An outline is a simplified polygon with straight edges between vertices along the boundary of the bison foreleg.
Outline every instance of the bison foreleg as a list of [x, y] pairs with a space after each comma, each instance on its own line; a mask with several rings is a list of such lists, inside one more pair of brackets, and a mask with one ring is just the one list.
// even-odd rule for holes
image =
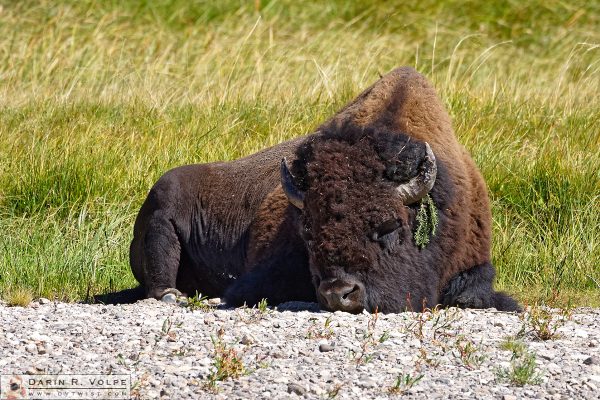
[[491, 263], [486, 263], [474, 267], [466, 271], [460, 273], [453, 277], [442, 291], [440, 298], [440, 303], [444, 306], [455, 306], [463, 308], [495, 308], [502, 311], [523, 311], [517, 302], [505, 293], [493, 291], [493, 282], [495, 275], [495, 270]]

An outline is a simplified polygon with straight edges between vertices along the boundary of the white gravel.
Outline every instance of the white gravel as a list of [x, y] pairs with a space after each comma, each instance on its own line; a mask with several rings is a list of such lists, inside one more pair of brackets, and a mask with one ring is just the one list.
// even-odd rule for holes
[[[163, 398], [175, 399], [196, 398], [240, 399], [257, 398], [387, 398], [400, 397], [426, 399], [514, 399], [529, 398], [552, 399], [600, 399], [600, 309], [578, 309], [558, 327], [557, 338], [537, 341], [526, 316], [488, 310], [482, 311], [451, 309], [422, 314], [412, 313], [377, 315], [320, 312], [315, 304], [290, 303], [264, 312], [254, 309], [222, 309], [196, 310], [152, 300], [119, 306], [54, 303], [41, 300], [25, 308], [0, 306], [0, 373], [130, 373], [133, 388], [132, 397], [144, 399]], [[511, 361], [512, 352], [501, 348], [505, 337], [525, 332], [521, 340], [536, 358], [535, 382], [521, 387], [502, 377], [501, 370], [509, 371], [523, 356]], [[224, 351], [233, 350], [244, 366], [244, 375], [209, 384], [217, 355], [213, 341]], [[396, 391], [392, 389], [398, 378], [415, 379], [422, 376], [412, 387], [401, 383]], [[562, 317], [555, 311], [555, 321]]]

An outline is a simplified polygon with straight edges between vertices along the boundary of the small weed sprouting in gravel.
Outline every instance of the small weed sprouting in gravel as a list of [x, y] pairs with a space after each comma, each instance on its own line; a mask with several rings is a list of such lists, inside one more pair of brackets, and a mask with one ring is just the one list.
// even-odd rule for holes
[[394, 385], [389, 388], [389, 392], [393, 394], [403, 394], [408, 391], [424, 377], [422, 374], [415, 377], [408, 373], [406, 374], [402, 374], [397, 377]]
[[538, 384], [541, 380], [541, 373], [536, 370], [536, 357], [535, 353], [524, 350], [519, 350], [519, 352], [514, 352], [511, 360], [511, 364], [509, 368], [497, 368], [496, 373], [497, 377], [501, 380], [507, 381], [518, 386], [523, 386], [527, 384]]
[[455, 336], [456, 333], [451, 330], [454, 328], [454, 323], [460, 319], [460, 312], [457, 308], [452, 309], [448, 309], [441, 313], [436, 307], [431, 311], [432, 331], [432, 337], [434, 341], [450, 337]]
[[267, 299], [263, 298], [260, 302], [251, 308], [244, 303], [244, 305], [236, 309], [236, 311], [241, 321], [245, 323], [252, 323], [257, 322], [261, 320], [267, 316], [271, 311], [268, 307]]
[[163, 322], [160, 333], [160, 335], [156, 335], [155, 340], [156, 345], [162, 338], [166, 338], [167, 341], [172, 342], [176, 341], [177, 336], [175, 331], [171, 329], [175, 326], [175, 327], [179, 327], [183, 324], [180, 322], [173, 322], [169, 316]]
[[257, 304], [257, 308], [260, 313], [265, 313], [269, 311], [268, 306], [267, 300], [268, 299], [264, 298]]
[[187, 303], [186, 307], [193, 311], [197, 310], [203, 312], [208, 312], [214, 308], [208, 303], [208, 296], [203, 296], [198, 291], [194, 296], [187, 299]]
[[117, 364], [124, 366], [126, 366], [126, 363], [125, 358], [122, 353], [118, 353], [116, 359], [117, 357]]
[[505, 338], [505, 340], [501, 343], [500, 348], [504, 350], [511, 351], [513, 354], [513, 358], [518, 357], [525, 353], [527, 349], [526, 345], [515, 337], [510, 336]]
[[482, 352], [481, 345], [475, 345], [472, 341], [465, 337], [461, 335], [457, 339], [454, 345], [455, 350], [454, 354], [457, 358], [461, 360], [464, 365], [470, 370], [472, 370], [480, 367], [486, 357]]
[[[259, 354], [255, 355], [255, 362], [256, 368], [255, 366], [254, 370], [259, 369], [265, 369], [270, 367], [271, 363], [267, 360], [268, 356], [269, 355], [257, 355]], [[247, 370], [245, 372], [249, 373], [253, 371]]]
[[33, 295], [30, 289], [22, 288], [17, 288], [9, 291], [4, 297], [6, 301], [9, 306], [15, 306], [26, 307], [31, 303], [33, 299]]
[[420, 371], [421, 367], [421, 363], [423, 362], [429, 366], [434, 367], [436, 367], [440, 365], [440, 363], [439, 359], [430, 356], [426, 349], [422, 344], [419, 349], [418, 360], [416, 363], [415, 367]]
[[378, 341], [379, 343], [383, 343], [389, 339], [390, 337], [390, 335], [388, 331], [387, 330], [382, 333], [383, 334], [379, 337]]
[[374, 336], [376, 326], [379, 314], [376, 308], [374, 314], [369, 315], [366, 332], [364, 332], [360, 344], [360, 350], [358, 351], [351, 350], [350, 353], [352, 358], [357, 365], [366, 364], [371, 361], [373, 357], [370, 353], [371, 348], [379, 343], [382, 343], [390, 337], [386, 330], [377, 341]]
[[228, 378], [237, 378], [246, 373], [241, 357], [237, 354], [236, 350], [228, 346], [223, 340], [224, 332], [223, 328], [220, 328], [217, 333], [217, 337], [210, 337], [214, 347], [213, 364], [213, 368], [208, 377], [207, 387], [213, 391], [218, 390], [217, 383]]
[[530, 308], [529, 312], [525, 313], [521, 317], [523, 323], [522, 334], [531, 333], [535, 339], [544, 341], [559, 338], [561, 333], [558, 333], [558, 329], [562, 327], [570, 317], [571, 311], [568, 309], [561, 310], [559, 314], [554, 314], [550, 308], [535, 305]]
[[131, 389], [130, 394], [132, 399], [142, 399], [142, 397], [140, 393], [140, 390], [148, 384], [149, 374], [148, 372], [145, 372], [139, 379], [134, 381], [131, 386]]
[[331, 325], [332, 321], [332, 316], [329, 316], [325, 319], [323, 328], [319, 328], [316, 324], [317, 318], [311, 318], [309, 321], [311, 324], [308, 329], [306, 337], [309, 339], [328, 339], [332, 337], [334, 333]]
[[425, 337], [425, 330], [424, 332], [425, 324], [432, 318], [432, 314], [426, 311], [422, 311], [424, 312], [416, 313], [416, 319], [411, 321], [406, 322], [403, 328], [405, 332], [412, 333], [418, 340], [422, 342]]
[[174, 333], [174, 332], [171, 331], [173, 324], [169, 317], [167, 317], [163, 322], [163, 324], [161, 330], [162, 335], [165, 336], [173, 337]]
[[366, 341], [361, 344], [361, 347], [359, 351], [350, 350], [351, 357], [353, 358], [354, 362], [358, 365], [362, 365], [367, 364], [373, 359], [373, 355], [369, 354], [370, 348], [369, 344]]
[[[446, 339], [456, 336], [454, 324], [460, 317], [460, 310], [456, 309], [442, 310], [436, 307], [432, 309], [424, 308], [423, 312], [412, 314], [405, 323], [401, 331], [412, 335], [419, 341], [420, 345], [418, 352], [418, 361], [415, 363], [418, 371], [423, 363], [432, 367], [436, 367], [440, 365], [440, 361], [436, 356], [447, 352], [451, 347]], [[427, 344], [432, 344], [435, 349], [428, 351]]]
[[412, 334], [423, 343], [426, 335], [425, 328], [428, 322], [431, 322], [431, 327], [432, 337], [434, 340], [451, 336], [454, 334], [449, 331], [453, 328], [453, 324], [460, 318], [460, 312], [458, 309], [440, 310], [437, 306], [431, 309], [430, 308], [426, 308], [424, 303], [422, 312], [416, 313], [416, 319], [406, 322], [403, 328], [404, 331]]
[[541, 374], [536, 369], [536, 354], [528, 351], [526, 345], [516, 337], [509, 336], [501, 343], [500, 348], [512, 352], [511, 360], [511, 364], [509, 368], [497, 368], [496, 373], [499, 379], [510, 382], [521, 387], [527, 384], [536, 384], [540, 382]]
[[338, 395], [343, 385], [342, 383], [337, 383], [339, 384], [335, 384], [332, 388], [327, 391], [327, 399], [335, 399]]

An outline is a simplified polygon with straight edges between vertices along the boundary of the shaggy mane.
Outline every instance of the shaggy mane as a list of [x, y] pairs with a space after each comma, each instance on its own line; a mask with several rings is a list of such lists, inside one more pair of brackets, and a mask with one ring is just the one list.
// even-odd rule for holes
[[[310, 185], [309, 172], [310, 166], [315, 160], [315, 149], [326, 149], [330, 151], [348, 151], [348, 146], [355, 147], [351, 152], [353, 162], [360, 161], [354, 157], [360, 157], [361, 162], [366, 162], [369, 157], [381, 163], [381, 167], [373, 165], [375, 169], [381, 169], [380, 174], [376, 174], [372, 178], [383, 177], [397, 184], [405, 182], [416, 175], [419, 165], [425, 154], [424, 144], [402, 132], [397, 132], [380, 128], [374, 128], [370, 126], [359, 126], [349, 121], [337, 124], [333, 123], [323, 127], [320, 132], [296, 149], [296, 159], [292, 164], [292, 173], [296, 179], [296, 183], [301, 190], [307, 190]], [[371, 148], [374, 153], [366, 149]], [[337, 142], [340, 146], [333, 144]]]

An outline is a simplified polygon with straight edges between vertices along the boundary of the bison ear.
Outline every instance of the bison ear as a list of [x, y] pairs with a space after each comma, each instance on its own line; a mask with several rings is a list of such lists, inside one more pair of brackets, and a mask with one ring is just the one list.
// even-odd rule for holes
[[437, 173], [437, 166], [435, 156], [428, 143], [425, 143], [426, 149], [426, 154], [419, 167], [418, 174], [408, 182], [400, 185], [397, 188], [398, 193], [401, 197], [404, 204], [409, 205], [414, 203], [420, 200], [427, 195], [434, 185]]
[[303, 209], [304, 205], [304, 201], [305, 193], [298, 188], [295, 182], [295, 178], [291, 173], [288, 166], [286, 158], [284, 157], [281, 162], [280, 166], [281, 184], [284, 191], [290, 203], [299, 209]]

